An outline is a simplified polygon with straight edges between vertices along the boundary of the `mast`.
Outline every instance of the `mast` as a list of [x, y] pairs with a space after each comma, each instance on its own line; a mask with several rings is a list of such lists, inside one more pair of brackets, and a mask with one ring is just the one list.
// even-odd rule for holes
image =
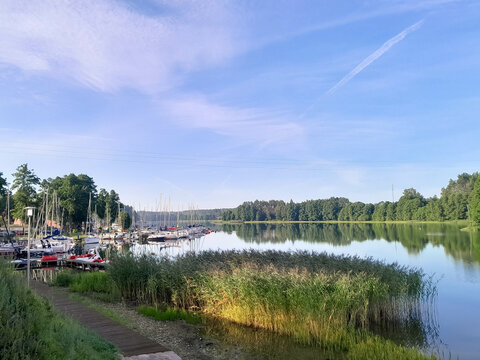
[[7, 189], [7, 223], [7, 233], [9, 233], [10, 227], [10, 190], [8, 186]]
[[120, 201], [117, 201], [118, 207], [118, 212], [117, 210], [118, 216], [118, 226], [121, 226], [121, 230], [123, 230], [123, 224], [121, 224], [120, 208]]
[[[53, 193], [52, 197], [51, 212], [51, 230], [50, 234], [52, 235], [53, 233], [54, 224], [53, 226], [54, 217], [54, 209], [55, 199], [53, 195], [54, 195]], [[48, 210], [47, 213], [48, 215]]]
[[109, 220], [110, 220], [109, 217], [110, 216], [109, 213], [109, 207], [108, 205], [106, 210], [107, 214], [106, 213], [107, 228], [108, 232], [110, 228], [109, 225], [110, 227]]
[[135, 210], [133, 206], [132, 207], [132, 224], [134, 231], [135, 229]]
[[[47, 236], [48, 226], [47, 222], [48, 216], [46, 215], [48, 212], [46, 209], [45, 213], [45, 217], [44, 232], [44, 236]], [[48, 209], [48, 194], [49, 188], [47, 188], [45, 198], [45, 208]]]
[[89, 231], [90, 222], [91, 214], [91, 194], [90, 192], [89, 199], [89, 200], [87, 212], [87, 222], [85, 228], [85, 233], [87, 234]]

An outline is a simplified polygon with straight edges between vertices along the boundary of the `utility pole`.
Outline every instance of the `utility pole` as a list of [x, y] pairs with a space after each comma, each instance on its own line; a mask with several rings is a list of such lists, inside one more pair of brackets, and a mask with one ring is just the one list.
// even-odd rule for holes
[[395, 202], [394, 197], [394, 186], [392, 183], [392, 202], [394, 203]]
[[27, 215], [29, 220], [28, 227], [28, 232], [27, 251], [27, 285], [29, 288], [30, 284], [30, 239], [31, 223], [31, 219], [33, 215], [35, 208], [36, 207], [26, 207], [25, 210], [27, 210]]

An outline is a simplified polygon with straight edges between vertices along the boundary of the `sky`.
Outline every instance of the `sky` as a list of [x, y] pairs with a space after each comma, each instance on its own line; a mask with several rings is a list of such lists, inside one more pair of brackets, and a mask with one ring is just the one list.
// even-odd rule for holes
[[41, 179], [82, 172], [94, 178], [97, 188], [116, 189], [122, 202], [143, 210], [158, 210], [170, 199], [170, 209], [235, 207], [244, 201], [278, 199], [300, 201], [343, 195], [353, 201], [375, 202], [400, 198], [403, 189], [413, 187], [427, 197], [440, 194], [441, 188], [460, 173], [480, 171], [480, 118], [480, 2], [472, 0], [338, 0], [334, 1], [272, 0], [259, 1], [127, 0], [0, 0], [0, 170], [10, 183], [17, 166], [26, 162]]

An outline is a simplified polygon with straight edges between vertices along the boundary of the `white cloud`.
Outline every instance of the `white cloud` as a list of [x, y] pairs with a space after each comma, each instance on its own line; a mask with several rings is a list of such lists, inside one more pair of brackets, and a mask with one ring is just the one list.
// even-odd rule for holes
[[15, 67], [29, 73], [40, 73], [75, 81], [96, 90], [110, 92], [125, 88], [131, 88], [145, 92], [155, 92], [171, 88], [180, 80], [185, 73], [218, 63], [232, 56], [242, 48], [242, 42], [235, 29], [238, 16], [233, 14], [223, 2], [209, 1], [196, 2], [164, 1], [160, 2], [163, 12], [155, 17], [143, 15], [116, 1], [110, 0], [3, 0], [0, 4], [0, 63]]
[[301, 145], [303, 141], [303, 128], [299, 125], [290, 121], [289, 115], [253, 108], [238, 108], [214, 104], [209, 102], [201, 96], [196, 97], [186, 97], [179, 99], [161, 101], [160, 105], [162, 112], [168, 116], [175, 119], [176, 123], [182, 126], [192, 128], [204, 128], [209, 129], [219, 134], [229, 136], [241, 138], [250, 142], [254, 142], [262, 146], [279, 143], [288, 143]]

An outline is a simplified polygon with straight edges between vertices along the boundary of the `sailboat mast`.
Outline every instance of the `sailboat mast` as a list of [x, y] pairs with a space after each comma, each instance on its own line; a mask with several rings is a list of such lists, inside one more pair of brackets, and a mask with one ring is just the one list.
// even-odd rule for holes
[[87, 222], [85, 228], [85, 232], [86, 234], [89, 233], [89, 229], [91, 214], [91, 194], [90, 192], [89, 199], [89, 200], [87, 212]]
[[[53, 226], [54, 216], [54, 210], [55, 200], [53, 194], [52, 196], [51, 213], [51, 230], [50, 234], [52, 235], [53, 234], [53, 230], [54, 224]], [[47, 213], [48, 215], [48, 212]]]
[[10, 230], [10, 190], [8, 186], [7, 188], [7, 230], [8, 234]]
[[44, 214], [45, 214], [44, 232], [44, 236], [47, 236], [48, 227], [48, 223], [47, 222], [48, 216], [46, 214], [48, 213], [47, 208], [48, 210], [48, 195], [49, 189], [47, 188], [45, 196], [45, 209], [46, 209]]

